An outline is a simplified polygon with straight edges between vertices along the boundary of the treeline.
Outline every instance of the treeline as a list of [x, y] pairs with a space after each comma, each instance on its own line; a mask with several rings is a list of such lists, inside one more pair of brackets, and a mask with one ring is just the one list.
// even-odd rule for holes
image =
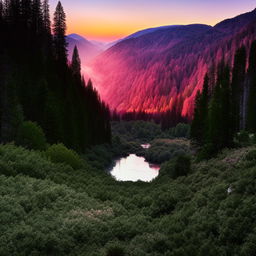
[[201, 153], [202, 157], [211, 157], [222, 149], [228, 147], [233, 147], [235, 138], [239, 132], [244, 131], [255, 134], [256, 132], [256, 40], [251, 45], [249, 55], [244, 45], [236, 51], [232, 68], [223, 61], [218, 66], [214, 81], [208, 78], [213, 74], [206, 74], [202, 92], [198, 92], [195, 102], [195, 106], [194, 117], [191, 128], [191, 137], [198, 146], [202, 148]]
[[1, 35], [0, 46], [0, 142], [15, 141], [20, 127], [25, 120], [30, 120], [41, 126], [49, 143], [63, 142], [67, 146], [81, 152], [88, 146], [111, 141], [110, 121], [110, 113], [108, 108], [100, 99], [91, 82], [86, 83], [81, 75], [81, 65], [77, 48], [74, 49], [72, 62], [68, 63], [67, 57], [66, 26], [66, 16], [60, 1], [55, 10], [53, 24], [51, 25], [48, 0], [41, 1], [37, 0], [0, 0], [0, 31]]
[[150, 122], [153, 121], [157, 124], [161, 124], [161, 128], [164, 132], [165, 131], [171, 128], [175, 128], [177, 124], [184, 123], [188, 123], [188, 119], [184, 117], [183, 118], [181, 114], [175, 107], [171, 110], [168, 110], [164, 112], [154, 113], [148, 113], [145, 111], [135, 111], [131, 112], [119, 113], [115, 110], [112, 112], [111, 119], [114, 121], [146, 121]]

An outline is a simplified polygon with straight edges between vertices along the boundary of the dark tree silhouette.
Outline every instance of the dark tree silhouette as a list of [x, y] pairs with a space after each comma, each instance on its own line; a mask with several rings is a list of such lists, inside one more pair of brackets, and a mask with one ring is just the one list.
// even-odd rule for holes
[[[203, 93], [198, 93], [195, 103], [195, 107], [194, 118], [192, 122], [191, 132], [191, 136], [203, 149], [200, 153], [205, 157], [212, 156], [224, 148], [234, 146], [234, 139], [237, 135], [237, 133], [246, 130], [255, 133], [256, 131], [256, 114], [255, 116], [256, 107], [256, 40], [251, 45], [248, 64], [248, 70], [246, 73], [247, 57], [246, 48], [243, 46], [237, 50], [234, 59], [232, 70], [232, 83], [231, 80], [231, 76], [230, 67], [223, 61], [218, 65], [218, 69], [216, 82], [213, 88], [213, 93], [209, 97], [208, 104], [202, 104], [203, 100]], [[208, 114], [204, 116], [201, 112], [208, 108]], [[202, 133], [207, 134], [206, 140], [202, 139]], [[207, 127], [203, 125], [207, 123]]]
[[71, 67], [73, 75], [80, 78], [81, 74], [81, 62], [78, 51], [77, 46], [75, 46], [73, 52]]
[[65, 36], [66, 32], [66, 15], [62, 6], [61, 2], [58, 2], [54, 15], [53, 32], [54, 38], [54, 42], [55, 54], [56, 58], [60, 63], [65, 64], [66, 64], [67, 60], [67, 48], [66, 50], [67, 45]]
[[51, 23], [50, 19], [49, 4], [49, 0], [44, 0], [42, 6], [43, 24], [43, 28], [46, 34], [51, 34]]
[[248, 78], [249, 83], [249, 87], [248, 106], [248, 110], [247, 115], [248, 119], [247, 120], [247, 127], [250, 132], [256, 133], [256, 113], [255, 115], [256, 107], [256, 41], [254, 41], [251, 46], [249, 58]]
[[206, 74], [204, 79], [204, 83], [202, 93], [198, 92], [196, 98], [195, 103], [194, 118], [192, 122], [191, 129], [191, 136], [194, 141], [198, 144], [201, 145], [205, 142], [207, 138], [208, 120], [208, 113], [209, 93], [209, 79], [208, 74]]
[[66, 29], [65, 14], [62, 5], [58, 3], [54, 17], [53, 39], [51, 33], [48, 0], [8, 0], [0, 3], [0, 31], [1, 35], [0, 46], [0, 142], [15, 141], [23, 121], [32, 121], [40, 125], [50, 143], [62, 142], [67, 146], [83, 153], [87, 147], [92, 145], [111, 142], [110, 119], [109, 109], [100, 99], [91, 82], [86, 83], [80, 74], [81, 65], [77, 48], [74, 52], [73, 63], [68, 67], [67, 60], [67, 54], [65, 33]]
[[232, 74], [232, 82], [231, 86], [232, 92], [232, 114], [233, 126], [234, 132], [238, 132], [240, 129], [244, 128], [243, 125], [243, 119], [242, 110], [244, 98], [243, 99], [244, 89], [246, 62], [246, 49], [244, 46], [237, 50], [237, 51], [235, 55]]

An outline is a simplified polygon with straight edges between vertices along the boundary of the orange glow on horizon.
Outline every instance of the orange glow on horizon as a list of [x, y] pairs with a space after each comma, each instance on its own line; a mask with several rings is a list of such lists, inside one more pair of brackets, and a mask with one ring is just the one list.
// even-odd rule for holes
[[[168, 25], [184, 25], [197, 23], [204, 24], [213, 25], [227, 18], [233, 17], [247, 11], [250, 11], [255, 8], [255, 0], [219, 0], [213, 1], [191, 0], [181, 0], [177, 1], [163, 0], [132, 0], [128, 1], [108, 0], [96, 0], [92, 1], [78, 0], [61, 0], [66, 13], [67, 19], [68, 34], [75, 33], [82, 35], [91, 40], [111, 41], [122, 38], [143, 29]], [[50, 0], [52, 8], [52, 15], [57, 4], [58, 0]]]

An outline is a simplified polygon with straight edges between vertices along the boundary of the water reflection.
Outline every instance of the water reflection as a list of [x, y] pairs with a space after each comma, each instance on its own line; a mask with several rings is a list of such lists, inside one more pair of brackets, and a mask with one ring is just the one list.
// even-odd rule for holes
[[121, 181], [138, 181], [140, 180], [145, 182], [149, 182], [151, 181], [159, 175], [159, 171], [160, 167], [156, 165], [152, 165], [145, 161], [144, 157], [139, 157], [134, 154], [130, 154], [127, 158], [123, 158], [117, 161], [114, 167], [110, 172], [113, 177], [115, 177], [116, 180]]
[[140, 146], [144, 149], [148, 149], [152, 146], [149, 144], [143, 144]]

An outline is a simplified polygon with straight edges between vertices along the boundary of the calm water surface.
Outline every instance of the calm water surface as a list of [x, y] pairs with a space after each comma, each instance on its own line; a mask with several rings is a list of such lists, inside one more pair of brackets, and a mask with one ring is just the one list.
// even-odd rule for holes
[[151, 146], [151, 144], [141, 144], [141, 147], [144, 149], [149, 149]]
[[132, 154], [125, 158], [121, 158], [120, 160], [116, 161], [115, 165], [111, 171], [110, 172], [111, 174], [116, 180], [121, 181], [134, 181], [132, 182], [139, 181], [149, 182], [151, 181], [159, 175], [160, 166], [156, 165], [149, 164], [144, 158], [145, 157], [139, 157], [134, 154]]

